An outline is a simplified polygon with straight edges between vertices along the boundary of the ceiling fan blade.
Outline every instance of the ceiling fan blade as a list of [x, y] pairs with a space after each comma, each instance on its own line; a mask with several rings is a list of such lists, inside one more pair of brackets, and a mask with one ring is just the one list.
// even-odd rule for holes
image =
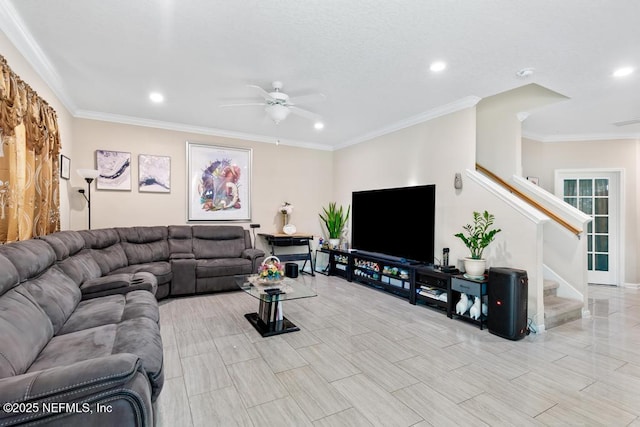
[[262, 106], [269, 105], [263, 102], [261, 103], [242, 103], [228, 104], [224, 104], [218, 106], [220, 107], [228, 107], [247, 106]]
[[317, 121], [321, 120], [321, 116], [320, 115], [304, 109], [294, 106], [289, 106], [291, 113], [307, 118], [311, 120]]
[[315, 93], [312, 94], [297, 96], [289, 98], [288, 104], [291, 105], [307, 104], [325, 101], [326, 97], [323, 93]]
[[261, 87], [257, 85], [248, 85], [248, 87], [254, 88], [258, 90], [260, 93], [265, 99], [266, 100], [272, 100], [274, 99], [269, 92], [268, 92]]
[[640, 123], [640, 118], [636, 118], [638, 119], [634, 119], [625, 121], [616, 122], [612, 124], [619, 127], [629, 125], [636, 124]]

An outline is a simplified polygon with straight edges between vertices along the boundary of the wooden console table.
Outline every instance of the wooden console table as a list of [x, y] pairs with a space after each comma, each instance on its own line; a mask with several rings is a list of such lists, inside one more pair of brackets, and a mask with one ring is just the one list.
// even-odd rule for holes
[[[309, 274], [315, 277], [311, 246], [311, 242], [313, 239], [313, 235], [301, 233], [290, 235], [278, 233], [273, 234], [265, 233], [259, 233], [258, 235], [264, 238], [271, 247], [271, 255], [276, 256], [283, 262], [290, 261], [300, 261], [304, 260], [304, 264], [300, 270], [303, 273], [307, 273], [304, 269], [308, 261], [310, 263], [311, 269]], [[275, 249], [278, 247], [289, 247], [291, 246], [306, 246], [306, 251], [304, 252], [277, 254]]]

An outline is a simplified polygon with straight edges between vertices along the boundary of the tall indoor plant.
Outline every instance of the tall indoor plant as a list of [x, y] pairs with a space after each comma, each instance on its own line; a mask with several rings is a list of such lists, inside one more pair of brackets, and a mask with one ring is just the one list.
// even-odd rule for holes
[[502, 230], [498, 228], [489, 229], [493, 226], [496, 217], [485, 210], [482, 214], [478, 212], [473, 211], [473, 224], [468, 224], [463, 227], [466, 233], [458, 233], [454, 236], [461, 239], [470, 251], [470, 257], [464, 258], [465, 271], [468, 275], [478, 277], [484, 274], [486, 267], [486, 262], [482, 257], [485, 248], [494, 240], [495, 235]]
[[336, 202], [331, 202], [328, 207], [323, 207], [323, 213], [318, 214], [323, 222], [324, 222], [328, 235], [330, 243], [332, 247], [339, 247], [341, 235], [347, 223], [350, 212], [350, 205], [345, 212], [342, 206], [337, 207]]

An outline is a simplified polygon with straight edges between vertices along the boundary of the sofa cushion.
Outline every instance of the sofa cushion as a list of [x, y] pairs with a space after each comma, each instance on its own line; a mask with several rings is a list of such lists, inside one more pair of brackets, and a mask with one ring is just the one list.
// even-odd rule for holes
[[83, 251], [58, 262], [58, 265], [63, 272], [73, 280], [76, 285], [80, 285], [87, 280], [88, 280], [102, 276], [101, 268], [91, 254], [89, 250], [83, 250]]
[[84, 230], [79, 231], [85, 242], [85, 248], [96, 249], [106, 248], [114, 245], [120, 242], [119, 236], [116, 230], [112, 228], [108, 228], [104, 229]]
[[0, 255], [4, 255], [15, 267], [18, 273], [20, 282], [23, 282], [40, 274], [56, 262], [56, 255], [51, 246], [44, 241], [35, 239], [31, 239], [0, 246]]
[[107, 248], [93, 249], [90, 251], [92, 256], [100, 267], [103, 276], [113, 271], [128, 265], [128, 261], [124, 251], [120, 244], [116, 244]]
[[133, 227], [116, 227], [115, 229], [119, 236], [121, 242], [140, 243], [146, 243], [158, 241], [166, 241], [168, 237], [168, 231], [166, 226], [135, 226]]
[[4, 256], [0, 255], [0, 296], [17, 285], [18, 285], [20, 280], [18, 272], [12, 262]]
[[144, 290], [137, 290], [123, 294], [111, 295], [98, 298], [81, 301], [74, 312], [67, 321], [57, 335], [60, 335], [76, 332], [85, 329], [110, 324], [114, 324], [140, 317], [144, 317], [159, 323], [159, 310], [153, 294]]
[[225, 258], [223, 259], [200, 259], [196, 261], [196, 278], [230, 276], [246, 274], [252, 274], [252, 263], [250, 260], [239, 258]]
[[114, 324], [109, 324], [82, 330], [53, 337], [31, 365], [27, 372], [33, 372], [57, 366], [66, 366], [81, 361], [119, 353], [131, 353], [139, 356], [151, 382], [152, 389], [157, 391], [161, 388], [163, 379], [162, 372], [163, 348], [158, 324], [149, 318], [139, 317]]
[[244, 229], [239, 226], [192, 226], [193, 230], [193, 252], [198, 259], [211, 258], [235, 258], [240, 257], [245, 247]]
[[120, 244], [120, 239], [116, 229], [99, 229], [97, 230], [85, 230], [79, 231], [85, 241], [85, 248], [91, 249], [90, 253], [100, 267], [101, 271], [101, 275], [105, 275], [114, 270], [128, 265], [128, 261], [125, 253]]
[[57, 261], [61, 261], [81, 251], [85, 247], [85, 242], [81, 234], [76, 231], [67, 230], [58, 232], [44, 236], [40, 236], [37, 238], [47, 242], [53, 249], [56, 254]]
[[139, 227], [115, 228], [120, 237], [121, 245], [127, 257], [129, 265], [138, 264], [167, 260], [169, 257], [168, 234], [167, 227], [154, 226], [156, 227]]
[[21, 285], [6, 292], [0, 299], [0, 337], [2, 337], [2, 345], [0, 351], [0, 379], [24, 373], [53, 336], [53, 328], [50, 320], [26, 289]]
[[193, 253], [192, 236], [193, 238], [192, 230], [192, 226], [186, 225], [174, 225], [168, 227], [168, 238], [169, 250], [171, 254], [178, 253]]
[[76, 283], [57, 266], [53, 266], [39, 276], [24, 282], [23, 286], [31, 295], [48, 316], [53, 326], [53, 333], [56, 334], [71, 315], [80, 301], [81, 295], [80, 291]]

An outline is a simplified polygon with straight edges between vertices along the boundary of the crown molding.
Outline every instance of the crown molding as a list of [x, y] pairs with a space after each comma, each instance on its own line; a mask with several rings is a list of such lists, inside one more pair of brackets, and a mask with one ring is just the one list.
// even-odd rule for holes
[[49, 60], [40, 47], [33, 38], [20, 18], [18, 13], [13, 6], [8, 0], [0, 0], [0, 27], [7, 37], [20, 53], [49, 87], [59, 100], [72, 115], [76, 109], [75, 104], [63, 89], [64, 86], [57, 72]]
[[538, 133], [523, 131], [521, 136], [523, 137], [540, 142], [577, 142], [596, 141], [619, 140], [640, 140], [640, 133], [618, 134], [608, 134], [604, 133], [588, 134], [551, 135], [546, 135]]
[[345, 148], [354, 145], [418, 124], [446, 115], [469, 108], [473, 107], [482, 99], [475, 96], [469, 96], [458, 100], [432, 109], [392, 124], [385, 127], [344, 142], [335, 146], [334, 150]]
[[246, 133], [225, 130], [198, 126], [194, 126], [178, 123], [139, 118], [128, 116], [104, 113], [84, 110], [80, 110], [75, 113], [74, 118], [87, 119], [108, 122], [167, 130], [205, 135], [217, 136], [222, 137], [260, 142], [326, 151], [331, 151], [334, 149], [329, 145], [319, 144], [307, 142]]

